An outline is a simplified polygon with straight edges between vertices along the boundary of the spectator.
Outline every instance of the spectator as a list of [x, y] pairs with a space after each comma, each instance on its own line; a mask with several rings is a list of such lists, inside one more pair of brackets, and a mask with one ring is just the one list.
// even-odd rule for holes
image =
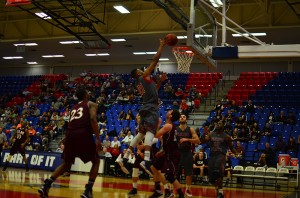
[[50, 136], [51, 138], [50, 133], [48, 127], [49, 126], [45, 126], [42, 131], [41, 134], [42, 141], [42, 145], [40, 146], [44, 146], [43, 147], [48, 144], [49, 144], [50, 140]]
[[244, 147], [242, 146], [240, 141], [237, 141], [236, 148], [235, 147], [236, 150], [237, 158], [242, 159], [244, 157], [245, 151]]
[[245, 112], [247, 113], [251, 113], [252, 115], [255, 111], [256, 107], [252, 102], [252, 100], [248, 100], [248, 103], [245, 107]]
[[106, 125], [103, 125], [101, 129], [100, 128], [100, 132], [99, 135], [104, 137], [105, 136], [107, 135], [108, 129], [107, 130]]
[[125, 120], [134, 120], [135, 119], [133, 114], [131, 110], [129, 108], [128, 112], [125, 117]]
[[229, 101], [227, 97], [227, 95], [224, 95], [221, 101], [222, 106], [228, 106], [229, 105]]
[[108, 143], [110, 143], [109, 137], [110, 136], [106, 135], [104, 141], [103, 139], [102, 145], [103, 147], [107, 147], [108, 145]]
[[36, 134], [36, 130], [32, 127], [34, 126], [30, 126], [28, 130], [29, 136], [35, 136]]
[[181, 113], [186, 115], [187, 117], [189, 113], [188, 111], [188, 107], [189, 108], [185, 99], [182, 99], [180, 105], [179, 110]]
[[232, 99], [230, 107], [230, 111], [235, 112], [239, 112], [239, 108], [240, 109], [236, 104], [236, 102], [237, 101], [233, 100]]
[[292, 137], [290, 137], [288, 142], [287, 145], [286, 150], [287, 148], [287, 152], [297, 152], [297, 144], [294, 138]]
[[221, 111], [222, 112], [224, 108], [224, 106], [222, 105], [220, 100], [218, 100], [217, 99], [216, 104], [214, 108], [214, 111], [219, 112], [217, 111]]
[[184, 93], [182, 89], [180, 88], [179, 87], [175, 93], [175, 97], [179, 99], [182, 99], [184, 95]]
[[233, 141], [240, 139], [239, 138], [239, 133], [238, 128], [235, 127], [233, 131], [231, 136]]
[[269, 114], [267, 123], [271, 124], [271, 123], [275, 122], [275, 117], [273, 112], [269, 112], [271, 113]]
[[[193, 169], [194, 167], [194, 174], [198, 176], [200, 176], [199, 181], [201, 184], [203, 181], [203, 177], [206, 176], [207, 176], [208, 172], [208, 165], [207, 160], [206, 160], [203, 152], [199, 152], [196, 156], [194, 160]], [[205, 182], [207, 182], [207, 177], [205, 177]]]
[[[119, 148], [121, 145], [120, 141], [116, 138], [118, 137], [116, 135], [111, 143], [111, 147], [116, 148]], [[117, 146], [118, 147], [116, 147], [116, 146]]]
[[63, 117], [60, 117], [57, 123], [57, 131], [60, 135], [61, 134], [64, 132], [65, 120], [64, 121]]
[[257, 142], [259, 142], [260, 134], [258, 130], [254, 127], [253, 127], [250, 133], [250, 141]]
[[248, 142], [250, 138], [250, 134], [249, 133], [246, 129], [247, 128], [243, 128], [242, 127], [241, 132], [239, 135], [239, 140], [243, 142]]
[[118, 120], [124, 120], [126, 115], [124, 110], [122, 110], [119, 115], [118, 118]]
[[280, 123], [284, 123], [286, 121], [286, 117], [284, 111], [281, 111], [279, 115], [276, 119], [276, 122]]
[[285, 124], [289, 124], [294, 125], [296, 122], [296, 116], [292, 113], [294, 112], [289, 112], [287, 118], [286, 116]]
[[286, 152], [286, 144], [283, 139], [281, 135], [279, 135], [278, 138], [277, 142], [275, 144], [275, 151], [277, 152], [281, 151], [282, 152]]
[[270, 124], [271, 123], [267, 122], [263, 130], [261, 135], [263, 136], [267, 136], [270, 137], [271, 135], [272, 130], [270, 126]]
[[100, 118], [99, 119], [99, 123], [98, 121], [99, 128], [101, 126], [105, 126], [107, 123], [107, 117], [106, 117], [104, 112], [102, 112]]
[[177, 101], [175, 101], [174, 100], [172, 109], [179, 110], [180, 107]]
[[37, 106], [36, 107], [35, 105], [34, 110], [32, 114], [32, 115], [36, 117], [40, 116], [41, 113]]
[[224, 175], [225, 174], [227, 178], [226, 179], [225, 185], [223, 186], [228, 186], [230, 180], [232, 180], [231, 176], [232, 174], [232, 166], [231, 161], [229, 157], [230, 153], [228, 151], [226, 154], [225, 169]]
[[129, 146], [131, 141], [133, 140], [133, 136], [129, 130], [127, 134], [125, 137], [121, 142], [121, 143], [126, 145]]
[[276, 155], [272, 148], [271, 148], [269, 143], [267, 142], [265, 145], [265, 149], [261, 155], [260, 159], [259, 160], [258, 165], [261, 166], [273, 167], [275, 164]]

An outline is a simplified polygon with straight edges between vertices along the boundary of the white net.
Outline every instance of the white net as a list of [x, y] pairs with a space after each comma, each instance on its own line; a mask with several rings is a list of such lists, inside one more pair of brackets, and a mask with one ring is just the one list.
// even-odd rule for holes
[[176, 58], [178, 65], [178, 72], [181, 73], [190, 73], [190, 65], [192, 61], [194, 54], [188, 47], [174, 47], [172, 50], [173, 53]]

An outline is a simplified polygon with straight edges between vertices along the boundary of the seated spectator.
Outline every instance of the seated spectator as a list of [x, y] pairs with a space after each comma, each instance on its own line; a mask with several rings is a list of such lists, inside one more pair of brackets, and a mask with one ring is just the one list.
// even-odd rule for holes
[[36, 130], [32, 127], [34, 126], [30, 126], [28, 130], [29, 135], [31, 136], [35, 136], [36, 134]]
[[50, 131], [49, 130], [48, 126], [45, 126], [42, 131], [41, 134], [42, 141], [42, 145], [41, 146], [45, 147], [43, 146], [48, 145], [51, 139]]
[[283, 139], [281, 135], [279, 135], [278, 138], [277, 142], [275, 144], [274, 150], [277, 152], [281, 151], [282, 152], [286, 152], [286, 144]]
[[289, 124], [294, 125], [296, 122], [296, 116], [292, 113], [294, 112], [289, 112], [287, 118], [286, 116], [285, 124]]
[[225, 117], [225, 121], [228, 122], [228, 120], [231, 124], [234, 120], [233, 121], [234, 117], [235, 116], [233, 116], [231, 111], [229, 110], [228, 109], [227, 114]]
[[175, 97], [179, 99], [183, 99], [182, 98], [184, 94], [183, 90], [180, 88], [179, 87], [175, 93]]
[[249, 131], [246, 130], [246, 128], [242, 128], [241, 131], [241, 133], [239, 135], [239, 140], [243, 142], [248, 142], [250, 139], [250, 135]]
[[276, 163], [276, 154], [270, 146], [271, 145], [267, 142], [265, 145], [265, 149], [261, 155], [259, 159], [258, 164], [259, 166], [274, 167]]
[[281, 111], [278, 117], [276, 117], [276, 122], [280, 123], [284, 123], [286, 121], [286, 117], [284, 111]]
[[62, 143], [60, 143], [58, 148], [57, 148], [55, 152], [63, 153], [64, 148], [64, 144]]
[[286, 147], [287, 152], [297, 152], [297, 147], [298, 147], [296, 142], [294, 138], [292, 137], [290, 137]]
[[100, 117], [99, 120], [98, 124], [99, 126], [103, 126], [107, 124], [107, 117], [106, 117], [104, 112], [102, 112]]
[[239, 112], [240, 108], [236, 105], [236, 101], [234, 100], [232, 100], [231, 103], [230, 107], [230, 111], [235, 112]]
[[232, 168], [231, 159], [229, 158], [230, 154], [228, 151], [226, 154], [225, 169], [224, 176], [226, 176], [226, 181], [224, 186], [227, 187], [229, 183], [230, 180], [232, 180], [231, 176], [232, 174], [232, 170], [233, 172]]
[[236, 146], [235, 150], [236, 148], [236, 157], [240, 159], [242, 159], [244, 156], [245, 152], [245, 148], [242, 146], [240, 141], [237, 141]]
[[128, 112], [125, 116], [125, 120], [134, 120], [134, 116], [131, 110], [128, 110]]
[[181, 100], [181, 101], [180, 105], [179, 110], [181, 113], [186, 115], [186, 117], [189, 113], [188, 110], [189, 108], [185, 99]]
[[267, 122], [264, 129], [263, 130], [261, 134], [262, 136], [266, 136], [270, 137], [271, 135], [272, 130], [270, 126], [270, 124], [271, 123]]
[[107, 158], [111, 158], [112, 156], [110, 152], [108, 152], [106, 147], [103, 147], [103, 155]]
[[179, 110], [179, 106], [180, 107], [177, 101], [175, 101], [174, 100], [172, 109], [174, 109]]
[[267, 123], [271, 124], [271, 123], [275, 122], [275, 117], [273, 112], [270, 112], [269, 116], [268, 117]]
[[116, 135], [111, 143], [111, 147], [114, 148], [115, 148], [116, 145], [118, 149], [121, 145], [120, 141], [118, 139]]
[[227, 97], [227, 95], [224, 95], [221, 101], [222, 106], [228, 107], [227, 106], [229, 105], [229, 101]]
[[220, 100], [218, 100], [217, 99], [216, 104], [214, 108], [214, 111], [219, 112], [217, 111], [221, 111], [222, 112], [224, 108], [224, 106], [222, 105]]
[[121, 142], [121, 143], [126, 145], [129, 146], [131, 141], [132, 141], [134, 137], [133, 136], [129, 130], [127, 134], [125, 137]]
[[235, 141], [239, 139], [239, 133], [238, 128], [235, 127], [233, 131], [231, 136], [233, 141]]
[[106, 124], [105, 126], [104, 124], [100, 130], [100, 134], [98, 135], [105, 137], [103, 136], [107, 136], [108, 129], [106, 128]]
[[[203, 152], [199, 152], [196, 156], [194, 160], [193, 169], [194, 167], [194, 175], [200, 176], [199, 178], [199, 182], [201, 183], [203, 182], [203, 178], [205, 175], [206, 177], [208, 173], [208, 164], [207, 160], [206, 160]], [[205, 178], [205, 182], [207, 182], [207, 177]]]
[[103, 139], [102, 145], [103, 147], [107, 147], [108, 143], [110, 143], [109, 137], [110, 136], [106, 135], [104, 141]]
[[215, 118], [214, 121], [217, 122], [218, 122], [225, 119], [226, 118], [222, 115], [222, 111], [220, 110], [219, 109], [214, 117]]
[[259, 130], [258, 132], [257, 129], [253, 127], [250, 133], [250, 141], [257, 142], [259, 142], [260, 136]]
[[118, 120], [124, 120], [126, 115], [124, 110], [123, 110], [119, 113]]
[[248, 113], [254, 114], [252, 113], [254, 113], [256, 108], [257, 108], [252, 102], [252, 100], [248, 100], [248, 104], [243, 108], [245, 108], [245, 112]]
[[58, 134], [62, 134], [64, 132], [65, 122], [64, 118], [62, 117], [60, 117], [57, 123], [57, 130]]

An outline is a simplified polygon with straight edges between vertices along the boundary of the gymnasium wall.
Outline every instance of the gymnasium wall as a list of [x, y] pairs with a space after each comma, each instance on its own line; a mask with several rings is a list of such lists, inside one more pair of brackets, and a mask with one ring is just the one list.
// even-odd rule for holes
[[[94, 73], [130, 73], [131, 70], [135, 68], [139, 68], [143, 66], [147, 66], [147, 64], [143, 65], [111, 65], [89, 66], [35, 66], [13, 67], [0, 67], [0, 76], [13, 75], [33, 75], [56, 74], [63, 73], [68, 74], [71, 78], [79, 76], [84, 70], [88, 71], [92, 71]], [[231, 76], [238, 76], [242, 72], [264, 72], [268, 71], [273, 72], [300, 72], [300, 61], [293, 61], [293, 62], [285, 60], [269, 61], [265, 61], [257, 62], [257, 60], [253, 60], [253, 62], [242, 62], [238, 60], [234, 62], [225, 61], [219, 62], [217, 70], [209, 69], [206, 65], [199, 63], [192, 63], [190, 68], [190, 72], [221, 72], [225, 73], [230, 71]], [[177, 63], [166, 63], [162, 62], [160, 66], [160, 70], [169, 73], [173, 73], [177, 72]]]

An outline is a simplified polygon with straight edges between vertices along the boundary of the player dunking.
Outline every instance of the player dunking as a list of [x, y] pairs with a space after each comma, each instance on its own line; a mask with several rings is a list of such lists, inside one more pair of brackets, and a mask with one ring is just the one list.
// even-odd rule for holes
[[124, 163], [126, 163], [126, 159], [128, 159], [129, 154], [132, 152], [134, 147], [145, 137], [144, 143], [145, 145], [144, 162], [146, 163], [141, 163], [141, 165], [145, 170], [146, 172], [150, 172], [150, 151], [153, 139], [156, 132], [157, 127], [159, 124], [158, 101], [158, 94], [156, 86], [157, 86], [153, 80], [150, 75], [155, 68], [158, 62], [162, 52], [166, 44], [165, 39], [161, 39], [159, 47], [157, 52], [152, 62], [148, 68], [144, 72], [138, 69], [134, 69], [131, 73], [131, 76], [136, 79], [137, 83], [137, 88], [139, 92], [142, 97], [142, 105], [139, 112], [141, 119], [139, 127], [144, 128], [147, 134], [138, 133], [131, 142], [129, 148], [124, 156]]
[[[181, 189], [181, 186], [179, 182], [176, 178], [176, 174], [177, 175], [180, 156], [178, 145], [178, 140], [175, 122], [180, 118], [180, 114], [178, 110], [170, 110], [167, 112], [166, 119], [166, 124], [157, 132], [156, 137], [158, 138], [162, 137], [162, 141], [164, 154], [163, 156], [164, 160], [163, 165], [161, 172], [165, 174], [165, 179], [171, 183], [176, 190], [179, 198], [184, 198], [184, 195]], [[151, 196], [154, 197], [160, 197], [158, 196]], [[155, 191], [154, 194], [152, 195], [155, 195]]]
[[234, 148], [231, 137], [225, 133], [224, 134], [224, 129], [222, 121], [220, 121], [216, 124], [216, 128], [215, 132], [211, 132], [207, 135], [206, 136], [202, 136], [201, 141], [201, 143], [204, 143], [209, 142], [210, 148], [210, 156], [208, 164], [208, 170], [209, 180], [213, 185], [214, 183], [217, 193], [217, 198], [224, 198], [223, 191], [223, 177], [225, 169], [226, 157], [226, 155], [228, 148], [235, 154], [236, 154], [236, 150]]
[[[177, 128], [177, 134], [180, 139], [179, 138], [180, 143], [179, 148], [180, 154], [179, 171], [182, 171], [181, 167], [182, 165], [184, 170], [184, 174], [186, 177], [186, 186], [185, 195], [188, 197], [192, 197], [192, 193], [190, 187], [192, 183], [193, 167], [193, 153], [192, 144], [199, 144], [200, 142], [199, 138], [194, 129], [190, 127], [187, 126], [187, 119], [186, 115], [182, 114], [181, 115], [179, 120], [180, 124]], [[181, 175], [181, 173], [178, 174]]]
[[22, 155], [26, 168], [26, 172], [29, 172], [28, 161], [25, 154], [25, 147], [26, 145], [30, 140], [29, 134], [27, 129], [26, 128], [26, 123], [24, 122], [20, 125], [22, 126], [18, 128], [11, 139], [11, 142], [13, 142], [12, 149], [11, 147], [10, 153], [7, 159], [4, 168], [3, 166], [3, 171], [7, 171], [6, 170], [9, 165], [9, 162], [14, 154], [18, 153], [18, 152]]
[[[81, 195], [82, 198], [88, 198], [93, 197], [92, 193], [92, 189], [96, 178], [98, 173], [99, 166], [100, 160], [98, 156], [98, 150], [100, 146], [100, 141], [99, 130], [97, 122], [97, 111], [98, 105], [95, 103], [88, 100], [89, 96], [87, 92], [84, 88], [79, 88], [76, 92], [76, 96], [79, 102], [71, 109], [70, 118], [67, 129], [65, 142], [64, 155], [64, 159], [61, 165], [55, 170], [50, 178], [45, 180], [44, 183], [38, 191], [42, 197], [48, 197], [48, 193], [52, 183], [63, 173], [70, 168], [72, 164], [75, 160], [75, 157], [79, 157], [84, 163], [91, 161], [92, 165], [89, 175], [89, 180], [85, 187], [85, 191]], [[93, 134], [95, 134], [96, 142], [94, 141]]]

